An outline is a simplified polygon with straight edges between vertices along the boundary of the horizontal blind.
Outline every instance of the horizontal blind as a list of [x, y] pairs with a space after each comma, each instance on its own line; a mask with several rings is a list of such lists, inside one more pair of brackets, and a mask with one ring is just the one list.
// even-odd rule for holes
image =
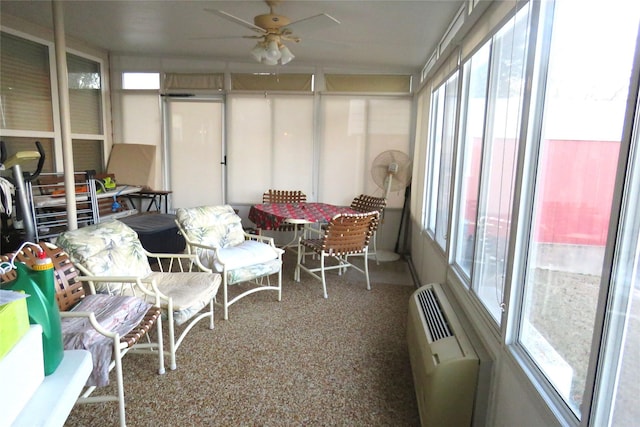
[[162, 87], [163, 91], [196, 89], [205, 90], [217, 90], [219, 91], [224, 89], [224, 73], [166, 73], [163, 78]]
[[53, 131], [53, 122], [49, 52], [47, 46], [23, 39], [7, 33], [1, 32], [0, 37], [0, 108], [2, 112], [2, 128], [9, 129], [39, 131]]
[[238, 90], [276, 91], [300, 91], [308, 92], [312, 91], [313, 74], [261, 74], [233, 73], [231, 76], [231, 90]]
[[100, 64], [96, 62], [71, 54], [67, 54], [68, 78], [69, 86], [71, 129], [72, 133], [77, 133], [98, 135], [102, 135], [102, 122], [101, 118], [102, 108]]
[[[53, 146], [53, 140], [46, 138], [38, 138], [10, 137], [6, 136], [1, 138], [6, 143], [7, 159], [11, 158], [15, 153], [23, 151], [37, 151], [35, 141], [40, 141], [45, 153], [45, 160], [42, 171], [46, 173], [54, 172], [54, 168], [55, 160]], [[38, 159], [20, 164], [23, 172], [34, 173], [37, 167]]]
[[75, 171], [79, 171], [94, 170], [98, 173], [104, 173], [103, 148], [103, 141], [97, 140], [83, 140], [73, 139], [72, 143], [73, 153], [73, 162]]
[[364, 75], [342, 74], [328, 74], [324, 75], [326, 91], [331, 92], [359, 92], [382, 93], [409, 93], [411, 89], [411, 75]]

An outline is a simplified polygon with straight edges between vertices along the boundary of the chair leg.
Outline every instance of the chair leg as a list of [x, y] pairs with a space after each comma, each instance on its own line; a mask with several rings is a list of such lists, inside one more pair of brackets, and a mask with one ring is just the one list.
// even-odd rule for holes
[[227, 274], [226, 269], [224, 269], [223, 274], [223, 300], [224, 320], [228, 320], [228, 295], [227, 278]]
[[300, 282], [300, 264], [303, 256], [302, 251], [304, 250], [304, 246], [299, 243], [298, 242], [297, 261], [296, 266], [294, 272], [294, 281], [299, 282]]
[[172, 299], [169, 302], [167, 313], [167, 319], [169, 326], [169, 340], [170, 368], [171, 370], [175, 370], [177, 368], [176, 357], [175, 334], [175, 325], [173, 317], [173, 308]]
[[214, 299], [212, 299], [209, 304], [210, 306], [210, 322], [209, 329], [213, 330], [214, 328]]
[[370, 283], [368, 266], [368, 248], [365, 248], [364, 255], [364, 265], [366, 280], [367, 286], [367, 290], [371, 290]]
[[114, 348], [114, 359], [116, 375], [117, 390], [118, 408], [120, 423], [121, 427], [126, 427], [126, 419], [124, 394], [124, 390], [123, 377], [121, 355], [119, 347], [119, 343], [117, 343], [117, 340], [113, 340], [116, 342], [116, 348]]
[[321, 270], [322, 281], [324, 298], [327, 299], [328, 297], [326, 286], [325, 271], [325, 267], [324, 269], [325, 264], [325, 260], [324, 251], [323, 252], [320, 256]]
[[164, 357], [163, 337], [162, 334], [162, 324], [161, 315], [159, 315], [156, 322], [157, 336], [157, 343], [158, 349], [157, 349], [159, 360], [159, 365], [158, 374], [165, 374]]
[[379, 265], [379, 259], [377, 249], [377, 230], [374, 230], [372, 239], [373, 241], [374, 253], [376, 261], [376, 264]]
[[282, 263], [278, 272], [278, 301], [281, 301], [282, 299]]

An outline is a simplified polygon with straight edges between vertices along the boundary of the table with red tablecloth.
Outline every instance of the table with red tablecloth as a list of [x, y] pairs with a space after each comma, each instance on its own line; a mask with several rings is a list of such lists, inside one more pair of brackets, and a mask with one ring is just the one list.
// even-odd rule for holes
[[254, 204], [249, 211], [248, 219], [256, 224], [256, 228], [264, 230], [272, 230], [286, 223], [304, 222], [313, 223], [328, 223], [335, 215], [349, 213], [359, 213], [348, 207], [339, 206], [323, 203], [286, 203], [282, 204], [274, 203]]

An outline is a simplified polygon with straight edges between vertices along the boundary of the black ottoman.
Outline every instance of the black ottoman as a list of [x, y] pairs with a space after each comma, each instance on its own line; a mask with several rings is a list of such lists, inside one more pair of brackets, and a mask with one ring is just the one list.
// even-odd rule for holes
[[147, 251], [154, 253], [182, 253], [185, 248], [186, 244], [183, 236], [179, 234], [177, 225], [175, 223], [175, 215], [167, 214], [150, 213], [121, 218], [119, 220], [127, 225], [137, 232], [142, 245]]

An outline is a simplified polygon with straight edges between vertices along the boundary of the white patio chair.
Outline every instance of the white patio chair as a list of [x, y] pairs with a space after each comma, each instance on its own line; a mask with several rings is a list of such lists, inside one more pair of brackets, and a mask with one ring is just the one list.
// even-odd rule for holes
[[[276, 247], [273, 238], [246, 233], [242, 228], [241, 219], [230, 205], [206, 206], [190, 208], [181, 208], [176, 210], [176, 223], [186, 241], [189, 253], [196, 255], [198, 266], [204, 271], [213, 271], [222, 274], [224, 320], [228, 318], [229, 307], [246, 296], [259, 291], [272, 290], [277, 292], [279, 302], [282, 296], [282, 282], [281, 275], [283, 250]], [[242, 282], [255, 282], [255, 286], [229, 299], [229, 286]], [[278, 274], [277, 285], [271, 285], [269, 275]], [[267, 283], [262, 282], [266, 279]]]
[[[98, 292], [114, 294], [138, 295], [150, 301], [159, 296], [161, 307], [168, 320], [170, 369], [176, 369], [176, 353], [188, 332], [202, 319], [209, 318], [209, 329], [214, 329], [214, 300], [221, 281], [220, 275], [207, 272], [193, 271], [195, 256], [187, 254], [151, 254], [144, 249], [135, 231], [117, 219], [62, 233], [57, 240], [57, 244], [66, 250], [72, 260], [86, 276], [106, 276], [110, 279], [92, 280]], [[148, 257], [155, 258], [160, 271], [152, 271]], [[177, 340], [175, 336], [175, 325], [186, 325]], [[209, 309], [201, 313], [199, 312], [208, 305]]]

